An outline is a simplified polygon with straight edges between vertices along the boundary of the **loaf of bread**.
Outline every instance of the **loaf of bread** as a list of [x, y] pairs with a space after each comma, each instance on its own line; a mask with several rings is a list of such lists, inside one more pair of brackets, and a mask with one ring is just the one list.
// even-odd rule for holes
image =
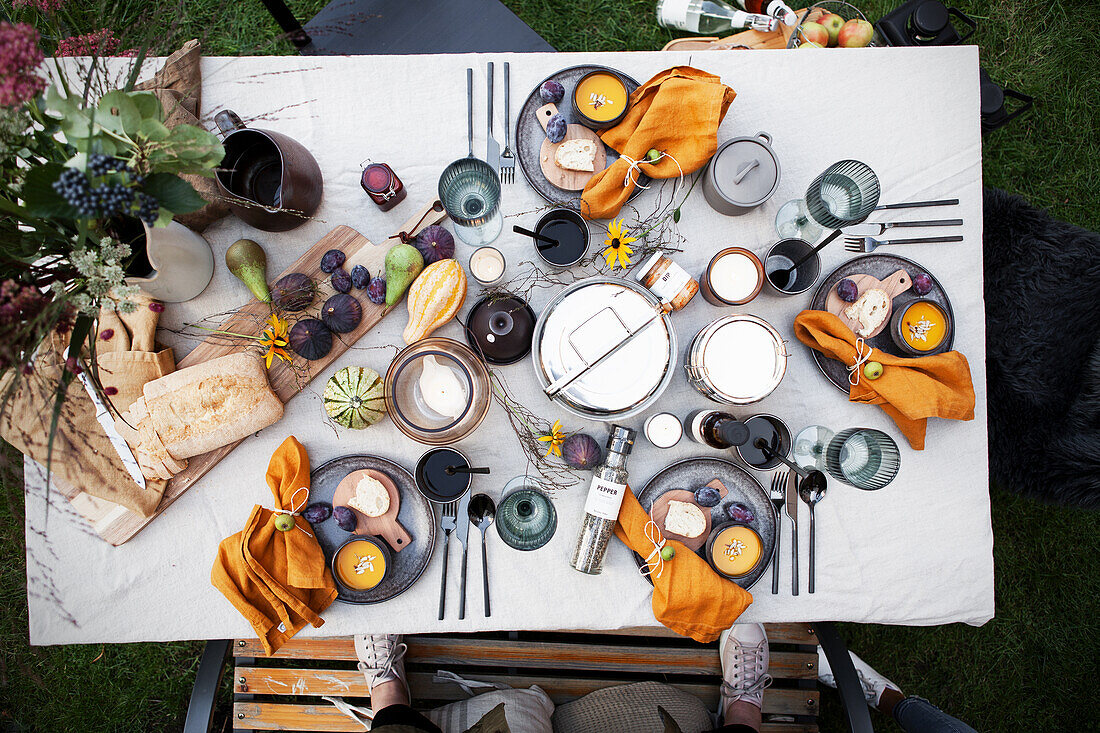
[[380, 517], [386, 514], [390, 507], [390, 498], [386, 487], [377, 479], [366, 474], [357, 483], [354, 494], [347, 502], [349, 507], [371, 518]]
[[706, 531], [706, 518], [701, 509], [693, 503], [671, 500], [668, 504], [668, 510], [664, 523], [664, 527], [667, 531], [690, 539], [698, 537]]
[[855, 302], [843, 309], [845, 316], [858, 323], [859, 327], [855, 331], [856, 335], [863, 337], [868, 337], [889, 317], [891, 301], [887, 293], [881, 289], [874, 288], [866, 290]]
[[208, 452], [237, 441], [279, 420], [283, 413], [283, 405], [269, 385], [262, 360], [254, 350], [221, 357], [174, 372], [144, 385], [143, 394], [117, 422], [121, 433], [132, 446], [145, 475], [151, 478], [169, 478], [186, 467], [185, 459]]
[[589, 172], [594, 171], [594, 161], [596, 154], [596, 143], [587, 139], [571, 139], [559, 144], [555, 153], [555, 163], [562, 169]]

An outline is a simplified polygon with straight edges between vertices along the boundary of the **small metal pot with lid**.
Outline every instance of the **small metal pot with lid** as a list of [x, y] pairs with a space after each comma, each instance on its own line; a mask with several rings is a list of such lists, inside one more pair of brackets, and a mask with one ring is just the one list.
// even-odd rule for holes
[[712, 208], [724, 215], [739, 215], [747, 213], [769, 199], [778, 187], [781, 175], [781, 166], [771, 146], [772, 137], [764, 132], [758, 132], [755, 136], [734, 138], [721, 144], [712, 158], [704, 175], [703, 192], [707, 201]]
[[677, 346], [671, 320], [655, 295], [635, 282], [620, 278], [593, 277], [579, 281], [561, 291], [542, 311], [535, 326], [532, 347], [532, 360], [536, 376], [546, 395], [574, 415], [591, 420], [612, 421], [626, 418], [644, 411], [658, 399], [671, 381], [677, 356]]
[[786, 371], [787, 354], [782, 337], [772, 325], [757, 316], [746, 314], [733, 314], [716, 319], [698, 333], [691, 342], [685, 357], [685, 368], [689, 381], [696, 390], [718, 403], [737, 405], [750, 404], [765, 399], [780, 383]]

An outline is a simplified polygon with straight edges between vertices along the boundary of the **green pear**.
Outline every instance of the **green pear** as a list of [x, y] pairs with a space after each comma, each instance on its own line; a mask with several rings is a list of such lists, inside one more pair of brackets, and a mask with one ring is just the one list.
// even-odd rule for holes
[[388, 307], [397, 303], [408, 288], [424, 268], [424, 260], [422, 254], [413, 246], [402, 242], [393, 246], [387, 253], [385, 259], [386, 287], [386, 295], [385, 302]]
[[271, 297], [266, 278], [266, 270], [267, 260], [265, 252], [257, 242], [247, 239], [241, 239], [232, 244], [226, 252], [225, 261], [229, 270], [249, 288], [256, 298], [263, 302], [271, 303]]

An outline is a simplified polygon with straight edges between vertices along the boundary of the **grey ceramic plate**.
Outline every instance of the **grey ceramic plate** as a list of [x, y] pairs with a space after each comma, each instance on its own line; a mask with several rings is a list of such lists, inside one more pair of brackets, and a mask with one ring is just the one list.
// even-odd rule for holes
[[[717, 458], [702, 457], [687, 459], [666, 467], [651, 478], [638, 496], [641, 506], [648, 512], [654, 502], [659, 496], [672, 489], [682, 489], [693, 491], [717, 478], [728, 488], [728, 494], [719, 504], [711, 509], [712, 526], [716, 527], [729, 521], [724, 507], [731, 502], [740, 502], [751, 508], [757, 517], [748, 525], [760, 535], [763, 545], [763, 557], [756, 570], [745, 577], [732, 582], [746, 589], [750, 589], [768, 569], [774, 547], [777, 521], [774, 506], [761, 484], [746, 470], [729, 461]], [[641, 568], [642, 558], [635, 553], [635, 559]], [[697, 554], [705, 557], [705, 545]]]
[[[413, 477], [408, 471], [392, 461], [379, 457], [363, 455], [353, 455], [335, 459], [320, 466], [311, 473], [311, 503], [323, 501], [331, 503], [335, 491], [341, 480], [354, 471], [371, 468], [388, 475], [397, 486], [401, 501], [398, 520], [413, 539], [412, 543], [399, 553], [390, 548], [391, 564], [387, 577], [377, 587], [363, 591], [352, 591], [338, 585], [338, 600], [356, 604], [371, 604], [386, 601], [399, 595], [413, 585], [429, 564], [435, 545], [436, 521], [431, 505], [416, 488]], [[338, 527], [331, 517], [323, 523], [312, 525], [327, 562], [331, 566], [333, 555], [351, 535]]]
[[[933, 300], [945, 310], [956, 328], [952, 328], [942, 346], [932, 353], [939, 353], [950, 350], [957, 327], [949, 298], [939, 281], [923, 266], [909, 259], [894, 255], [871, 254], [851, 259], [837, 268], [821, 282], [808, 307], [814, 310], [824, 310], [827, 294], [841, 279], [856, 274], [866, 274], [882, 280], [900, 269], [905, 269], [911, 278], [923, 273], [932, 278], [933, 289], [923, 297]], [[816, 363], [823, 374], [839, 389], [846, 393], [850, 391], [847, 368], [842, 362], [828, 358], [816, 350], [811, 350]], [[888, 326], [882, 332], [867, 341], [869, 345], [891, 355], [902, 357], [910, 356], [901, 351], [893, 341]], [[903, 308], [912, 300], [920, 297], [911, 289], [894, 298], [893, 309]]]
[[[549, 76], [537, 85], [525, 101], [518, 114], [516, 124], [517, 157], [524, 175], [533, 188], [550, 203], [566, 205], [578, 201], [580, 197], [580, 191], [565, 191], [551, 184], [543, 174], [540, 164], [541, 147], [546, 135], [536, 117], [537, 110], [545, 104], [539, 95], [539, 89], [544, 81], [553, 80], [562, 84], [565, 90], [565, 97], [558, 103], [559, 113], [563, 115], [568, 123], [580, 124], [574, 117], [569, 102], [575, 86], [582, 76], [594, 70], [609, 70], [620, 76], [625, 83], [629, 95], [639, 86], [637, 81], [617, 70], [597, 65], [581, 65], [563, 69]], [[607, 153], [607, 166], [611, 165], [619, 157], [617, 152], [605, 145]], [[629, 199], [636, 197], [643, 189], [637, 186]], [[651, 179], [642, 174], [638, 179], [643, 185]]]

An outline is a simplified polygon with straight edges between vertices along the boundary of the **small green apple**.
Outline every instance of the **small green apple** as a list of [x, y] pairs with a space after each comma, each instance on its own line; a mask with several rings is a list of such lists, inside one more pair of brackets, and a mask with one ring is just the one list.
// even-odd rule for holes
[[798, 49], [814, 49], [825, 48], [821, 45], [813, 42], [802, 42], [798, 47]]
[[873, 381], [881, 377], [884, 371], [884, 368], [882, 364], [876, 361], [870, 361], [865, 364], [863, 368], [863, 373], [866, 378]]
[[278, 531], [287, 532], [291, 530], [295, 527], [295, 522], [294, 517], [288, 514], [280, 514], [276, 516], [274, 523], [275, 527]]
[[660, 555], [663, 560], [668, 561], [672, 559], [675, 555], [675, 548], [670, 545], [666, 545], [662, 547], [660, 551]]

